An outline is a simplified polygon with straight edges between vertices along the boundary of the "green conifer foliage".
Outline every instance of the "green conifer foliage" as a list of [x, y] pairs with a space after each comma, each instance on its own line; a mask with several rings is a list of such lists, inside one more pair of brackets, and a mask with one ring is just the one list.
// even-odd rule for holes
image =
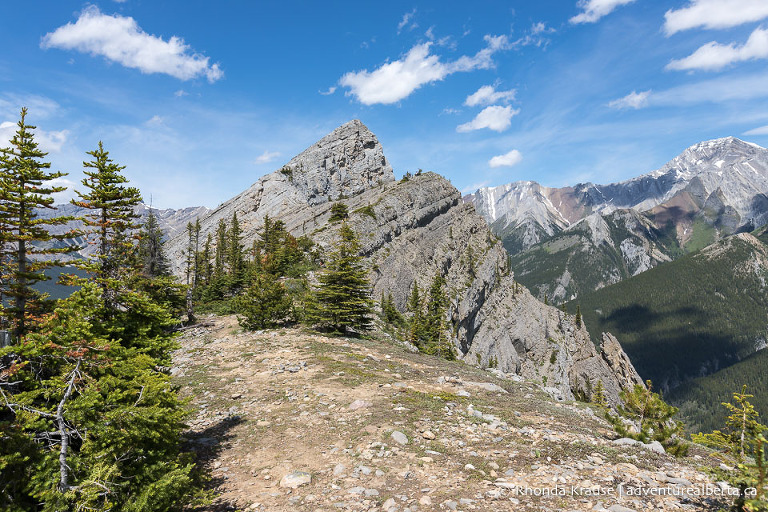
[[607, 407], [608, 404], [603, 383], [600, 378], [597, 382], [590, 398], [591, 402], [602, 407]]
[[0, 414], [0, 432], [9, 438], [17, 452], [0, 448], [0, 507], [4, 510], [113, 510], [152, 511], [179, 510], [199, 496], [191, 462], [180, 451], [180, 434], [183, 427], [184, 409], [172, 387], [169, 375], [159, 369], [170, 357], [167, 348], [161, 351], [162, 359], [143, 349], [158, 342], [152, 330], [120, 333], [127, 338], [135, 334], [129, 345], [118, 340], [113, 326], [103, 324], [106, 306], [100, 290], [94, 283], [86, 281], [70, 298], [61, 301], [55, 311], [37, 332], [28, 335], [23, 346], [0, 349], [0, 407], [13, 415], [12, 421], [3, 421], [5, 414]]
[[359, 254], [359, 244], [356, 233], [344, 222], [339, 232], [340, 238], [326, 263], [324, 271], [319, 274], [318, 278], [320, 285], [314, 294], [312, 304], [309, 308], [309, 320], [314, 324], [344, 332], [351, 329], [357, 331], [368, 330], [371, 324], [372, 302], [370, 295], [370, 284], [367, 278], [367, 271], [363, 265], [362, 258]]
[[2, 324], [12, 323], [14, 334], [17, 339], [29, 332], [28, 317], [40, 314], [43, 305], [38, 294], [31, 288], [35, 283], [47, 279], [43, 271], [57, 263], [54, 258], [43, 261], [35, 256], [53, 256], [73, 251], [76, 247], [43, 248], [32, 244], [70, 238], [73, 234], [52, 235], [47, 227], [64, 224], [73, 218], [67, 217], [38, 218], [37, 209], [51, 208], [54, 202], [53, 193], [64, 191], [66, 187], [51, 185], [50, 181], [66, 175], [62, 172], [50, 172], [50, 163], [41, 161], [47, 154], [39, 149], [32, 131], [37, 127], [26, 124], [27, 108], [22, 108], [18, 127], [7, 148], [0, 149], [0, 225], [3, 229], [0, 233], [0, 258], [3, 262], [5, 278], [0, 285], [1, 295], [13, 299], [12, 304], [0, 311], [3, 315]]
[[347, 219], [349, 214], [347, 205], [341, 202], [337, 202], [332, 205], [331, 210], [331, 215], [329, 219], [331, 223], [343, 221]]
[[430, 287], [426, 307], [426, 313], [424, 317], [424, 326], [419, 347], [425, 353], [439, 356], [451, 360], [455, 359], [455, 352], [450, 340], [446, 317], [448, 306], [448, 300], [444, 292], [445, 280], [438, 271], [434, 277]]
[[[734, 510], [760, 511], [768, 511], [768, 457], [766, 453], [768, 442], [765, 437], [768, 427], [760, 423], [759, 415], [749, 400], [753, 395], [747, 393], [747, 387], [743, 386], [741, 392], [733, 393], [732, 402], [721, 403], [730, 411], [724, 430], [716, 430], [711, 433], [699, 433], [692, 436], [693, 441], [716, 449], [726, 457], [732, 457], [737, 463], [737, 469], [727, 477], [731, 484], [740, 489], [740, 494], [734, 505]], [[747, 489], [755, 489], [758, 493], [754, 496], [745, 494]]]
[[[672, 419], [678, 412], [678, 408], [666, 404], [660, 395], [652, 391], [652, 382], [648, 380], [645, 387], [636, 383], [632, 390], [621, 390], [620, 397], [624, 403], [617, 408], [619, 416], [606, 412], [606, 417], [619, 435], [637, 440], [646, 443], [653, 441], [658, 441], [672, 454], [679, 456], [687, 454], [687, 445], [681, 442], [678, 436], [683, 431], [683, 423]], [[624, 420], [628, 420], [633, 428], [628, 427]]]
[[235, 212], [233, 215], [227, 234], [228, 237], [226, 257], [228, 273], [229, 274], [228, 285], [229, 290], [236, 292], [242, 286], [245, 279], [245, 266], [244, 251], [241, 240], [242, 234], [239, 221]]
[[291, 311], [292, 302], [290, 297], [287, 293], [284, 285], [271, 275], [260, 273], [255, 276], [247, 289], [235, 299], [235, 309], [238, 314], [239, 322], [244, 328], [253, 330], [274, 327], [285, 321]]
[[140, 262], [142, 267], [142, 274], [148, 278], [153, 278], [171, 275], [170, 264], [163, 250], [163, 234], [156, 217], [150, 207], [148, 214], [139, 234], [139, 245], [138, 249]]
[[88, 270], [101, 288], [104, 299], [107, 303], [114, 303], [116, 291], [115, 283], [128, 275], [134, 266], [134, 246], [133, 233], [138, 227], [134, 210], [141, 202], [140, 192], [136, 188], [126, 186], [128, 179], [121, 173], [125, 167], [114, 163], [100, 141], [96, 150], [86, 153], [94, 157], [92, 161], [82, 163], [85, 168], [82, 184], [87, 188], [85, 192], [76, 191], [78, 199], [72, 200], [72, 204], [87, 209], [83, 221], [85, 225], [85, 235], [90, 242], [96, 245], [96, 261], [84, 262], [81, 266]]

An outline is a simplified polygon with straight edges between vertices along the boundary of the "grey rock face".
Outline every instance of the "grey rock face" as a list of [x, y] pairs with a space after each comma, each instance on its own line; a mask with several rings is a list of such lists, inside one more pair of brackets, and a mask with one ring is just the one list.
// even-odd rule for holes
[[[267, 175], [245, 192], [225, 203], [201, 222], [203, 233], [212, 232], [220, 219], [227, 222], [236, 211], [243, 231], [246, 248], [253, 241], [265, 215], [284, 221], [288, 230], [296, 236], [308, 235], [321, 247], [329, 247], [338, 236], [338, 225], [329, 222], [333, 200], [344, 202], [350, 213], [348, 223], [358, 234], [362, 253], [369, 262], [373, 296], [377, 299], [384, 293], [391, 293], [396, 306], [401, 312], [415, 283], [424, 291], [438, 272], [446, 279], [445, 291], [450, 303], [447, 315], [457, 353], [469, 363], [486, 367], [497, 365], [499, 370], [537, 380], [560, 390], [564, 399], [573, 398], [573, 390], [584, 390], [601, 378], [610, 400], [617, 401], [619, 384], [609, 364], [598, 354], [585, 329], [576, 327], [574, 318], [541, 303], [515, 281], [510, 271], [506, 252], [485, 221], [448, 181], [437, 174], [427, 173], [396, 182], [376, 138], [357, 120], [341, 127], [290, 162], [293, 178], [280, 171]], [[180, 270], [185, 237], [177, 237], [168, 244], [168, 252]]]

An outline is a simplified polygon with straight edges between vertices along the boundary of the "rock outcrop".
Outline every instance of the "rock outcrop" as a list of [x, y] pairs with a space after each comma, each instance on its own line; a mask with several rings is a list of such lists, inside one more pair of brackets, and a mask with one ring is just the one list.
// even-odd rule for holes
[[[214, 231], [220, 219], [227, 221], [236, 213], [244, 234], [244, 242], [248, 247], [266, 215], [283, 221], [294, 236], [309, 235], [320, 247], [328, 247], [337, 237], [338, 225], [330, 222], [332, 203], [340, 201], [347, 205], [350, 226], [359, 234], [361, 253], [370, 261], [374, 298], [391, 292], [395, 305], [402, 311], [414, 284], [425, 290], [437, 272], [445, 278], [450, 307], [447, 313], [456, 350], [468, 363], [521, 375], [558, 389], [565, 399], [573, 398], [574, 391], [585, 392], [600, 378], [611, 401], [617, 401], [621, 377], [613, 375], [613, 368], [596, 350], [585, 328], [576, 326], [574, 317], [539, 302], [513, 278], [505, 249], [473, 206], [462, 201], [461, 194], [444, 178], [431, 172], [396, 181], [375, 136], [357, 120], [344, 125], [289, 162], [284, 168], [264, 177], [246, 191], [223, 204], [201, 222], [203, 234]], [[180, 269], [185, 238], [181, 236], [169, 241], [169, 253]]]

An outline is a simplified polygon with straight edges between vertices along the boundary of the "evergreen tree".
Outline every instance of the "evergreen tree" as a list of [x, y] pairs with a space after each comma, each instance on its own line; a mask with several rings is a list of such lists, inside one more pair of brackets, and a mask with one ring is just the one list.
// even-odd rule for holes
[[83, 220], [86, 227], [85, 234], [96, 246], [96, 261], [86, 262], [80, 265], [88, 270], [101, 288], [105, 303], [114, 304], [117, 291], [116, 283], [125, 278], [134, 263], [134, 245], [131, 235], [138, 227], [134, 210], [141, 202], [141, 195], [137, 188], [125, 186], [128, 181], [121, 171], [126, 167], [115, 164], [100, 141], [96, 150], [86, 153], [94, 158], [91, 162], [83, 162], [85, 177], [81, 183], [87, 188], [86, 192], [75, 191], [79, 198], [71, 203], [87, 210]]
[[236, 211], [233, 215], [230, 227], [227, 232], [226, 257], [227, 265], [230, 278], [229, 281], [229, 288], [234, 290], [240, 287], [244, 279], [245, 265], [244, 253], [241, 241], [242, 234]]
[[602, 407], [607, 407], [608, 403], [606, 398], [604, 386], [601, 379], [599, 379], [596, 384], [591, 397], [591, 402]]
[[428, 354], [437, 355], [450, 360], [455, 359], [455, 353], [448, 334], [448, 325], [445, 317], [448, 306], [448, 301], [443, 290], [446, 281], [438, 271], [433, 279], [429, 291], [420, 339], [417, 345], [419, 349]]
[[216, 239], [213, 274], [215, 279], [221, 280], [225, 277], [227, 269], [226, 268], [227, 243], [228, 239], [227, 228], [226, 224], [223, 219], [220, 218], [215, 235]]
[[380, 305], [384, 321], [389, 324], [399, 328], [404, 326], [405, 320], [403, 316], [394, 304], [394, 300], [391, 292], [387, 294], [382, 293]]
[[197, 260], [197, 252], [195, 248], [195, 236], [194, 225], [189, 221], [186, 227], [187, 233], [187, 245], [184, 251], [185, 263], [185, 269], [186, 285], [191, 286], [193, 280], [196, 258]]
[[64, 224], [73, 219], [68, 217], [39, 218], [37, 209], [51, 208], [54, 202], [53, 194], [64, 191], [66, 187], [51, 185], [50, 181], [66, 175], [62, 172], [50, 172], [50, 163], [41, 161], [47, 154], [39, 149], [32, 131], [37, 127], [26, 124], [27, 109], [23, 107], [17, 129], [10, 141], [10, 146], [0, 150], [0, 224], [4, 228], [0, 233], [0, 258], [6, 265], [7, 273], [1, 296], [13, 299], [12, 303], [2, 311], [4, 323], [10, 320], [13, 324], [13, 332], [17, 339], [29, 332], [28, 317], [41, 313], [42, 304], [40, 295], [31, 287], [36, 283], [47, 279], [43, 270], [59, 263], [55, 259], [46, 261], [33, 257], [46, 255], [53, 256], [73, 251], [76, 247], [45, 248], [35, 245], [34, 242], [48, 242], [52, 240], [65, 240], [73, 234], [52, 235], [47, 227]]
[[[692, 436], [694, 442], [706, 445], [721, 451], [725, 455], [733, 457], [738, 464], [735, 472], [729, 476], [730, 483], [739, 489], [740, 493], [732, 509], [736, 510], [763, 511], [768, 510], [768, 459], [766, 452], [768, 445], [765, 435], [768, 427], [760, 423], [759, 415], [749, 400], [754, 395], [748, 394], [744, 385], [740, 393], [733, 393], [732, 403], [722, 403], [731, 413], [727, 419], [724, 430], [717, 430], [707, 434], [699, 433]], [[746, 489], [756, 489], [756, 496], [747, 496]]]
[[139, 246], [138, 251], [143, 275], [148, 278], [153, 278], [171, 275], [170, 264], [163, 251], [163, 234], [156, 217], [150, 207], [148, 214], [139, 234]]
[[213, 275], [213, 266], [211, 262], [211, 253], [212, 237], [210, 233], [208, 233], [204, 246], [199, 259], [202, 270], [203, 281], [205, 285], [210, 285]]
[[193, 271], [194, 278], [192, 284], [194, 290], [197, 286], [202, 269], [202, 263], [200, 255], [200, 241], [201, 225], [198, 217], [195, 222], [194, 229], [194, 249], [195, 259]]
[[725, 453], [735, 457], [739, 461], [743, 461], [746, 455], [750, 455], [750, 447], [757, 435], [767, 429], [759, 421], [759, 415], [749, 400], [755, 395], [746, 394], [746, 386], [743, 386], [741, 393], [733, 393], [733, 403], [725, 402], [721, 404], [731, 412], [726, 421], [725, 429], [706, 434], [699, 433], [693, 436], [694, 442], [707, 445], [721, 450]]
[[343, 221], [348, 218], [348, 209], [347, 205], [341, 202], [337, 202], [332, 205], [331, 210], [331, 215], [329, 219], [331, 223]]
[[367, 278], [367, 272], [362, 263], [362, 258], [359, 254], [359, 244], [356, 233], [344, 222], [339, 232], [340, 238], [331, 254], [324, 270], [318, 277], [320, 287], [315, 291], [309, 313], [309, 320], [316, 324], [343, 332], [349, 329], [366, 330], [370, 328], [372, 308], [372, 301], [370, 295], [370, 285]]
[[580, 309], [580, 305], [577, 305], [577, 309], [575, 318], [575, 322], [578, 329], [582, 327], [582, 317]]
[[[653, 441], [658, 441], [672, 454], [682, 456], [687, 452], [687, 445], [681, 442], [677, 436], [683, 431], [683, 423], [671, 419], [678, 413], [678, 408], [666, 404], [660, 395], [652, 391], [652, 382], [648, 380], [645, 387], [636, 383], [632, 390], [621, 390], [620, 397], [624, 403], [617, 408], [619, 416], [606, 412], [606, 417], [619, 435], [637, 440], [646, 443]], [[628, 428], [624, 420], [628, 420], [635, 428]]]
[[248, 329], [263, 329], [276, 326], [283, 322], [288, 316], [291, 310], [292, 302], [283, 284], [268, 274], [261, 273], [255, 276], [251, 284], [244, 292], [235, 299], [235, 308], [238, 314], [239, 324]]

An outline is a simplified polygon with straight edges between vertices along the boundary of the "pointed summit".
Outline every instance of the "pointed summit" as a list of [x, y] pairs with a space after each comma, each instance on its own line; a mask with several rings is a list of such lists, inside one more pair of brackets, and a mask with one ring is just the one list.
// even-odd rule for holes
[[380, 183], [394, 180], [394, 174], [384, 155], [382, 147], [374, 134], [360, 120], [352, 120], [337, 128], [295, 157], [278, 171], [293, 185], [308, 204], [313, 205], [335, 200], [342, 196], [350, 196], [358, 194]]

